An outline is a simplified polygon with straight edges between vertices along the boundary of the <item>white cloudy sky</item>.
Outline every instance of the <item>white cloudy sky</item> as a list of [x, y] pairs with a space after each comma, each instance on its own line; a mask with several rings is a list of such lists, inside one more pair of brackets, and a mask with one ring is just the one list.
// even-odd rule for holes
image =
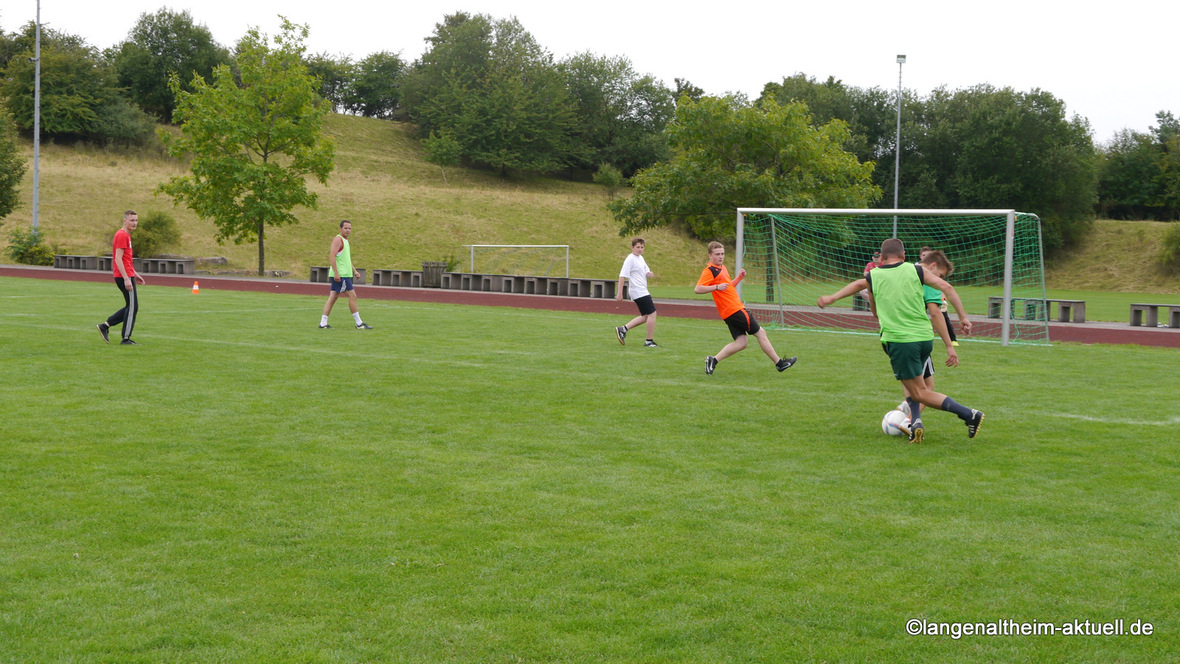
[[[688, 3], [606, 0], [572, 3], [531, 0], [444, 0], [440, 3], [284, 0], [178, 0], [170, 4], [156, 0], [41, 0], [42, 24], [84, 37], [102, 49], [123, 40], [140, 15], [164, 7], [188, 11], [223, 44], [230, 46], [252, 25], [272, 34], [278, 30], [278, 14], [310, 26], [309, 51], [361, 57], [380, 50], [400, 52], [407, 61], [420, 56], [426, 38], [445, 14], [462, 11], [516, 19], [558, 58], [582, 51], [629, 57], [638, 73], [651, 73], [672, 87], [674, 78], [686, 78], [709, 93], [742, 92], [756, 98], [765, 83], [799, 72], [821, 79], [833, 76], [852, 86], [897, 89], [896, 54], [905, 53], [903, 87], [924, 95], [942, 84], [954, 89], [985, 83], [1025, 91], [1040, 87], [1066, 102], [1067, 112], [1088, 118], [1097, 142], [1106, 142], [1121, 128], [1147, 131], [1160, 109], [1180, 114], [1180, 76], [1176, 70], [1174, 34], [1180, 23], [1180, 3], [1175, 0], [1123, 0], [1117, 3], [1067, 3], [1038, 0], [992, 0], [988, 2], [913, 0], [902, 2], [851, 0], [836, 3], [776, 1]], [[38, 0], [5, 0], [0, 7], [0, 28], [9, 33], [35, 17]]]

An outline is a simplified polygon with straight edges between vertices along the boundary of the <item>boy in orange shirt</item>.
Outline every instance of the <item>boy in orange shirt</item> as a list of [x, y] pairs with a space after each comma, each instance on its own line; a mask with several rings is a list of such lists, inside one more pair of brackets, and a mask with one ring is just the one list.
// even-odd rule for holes
[[736, 291], [736, 287], [747, 275], [743, 268], [732, 282], [723, 263], [725, 254], [724, 244], [714, 241], [708, 245], [709, 261], [693, 291], [698, 294], [711, 293], [720, 316], [729, 328], [733, 341], [724, 347], [714, 356], [706, 356], [705, 374], [712, 374], [718, 362], [746, 348], [749, 334], [754, 335], [763, 351], [775, 364], [778, 371], [782, 372], [796, 363], [797, 357], [783, 359], [776, 353], [765, 332], [753, 317], [744, 307]]

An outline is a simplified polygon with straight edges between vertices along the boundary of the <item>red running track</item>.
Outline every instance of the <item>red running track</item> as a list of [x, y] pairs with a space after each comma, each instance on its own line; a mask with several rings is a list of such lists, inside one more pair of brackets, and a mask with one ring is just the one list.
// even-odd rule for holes
[[[536, 309], [608, 314], [631, 317], [635, 314], [633, 303], [604, 299], [415, 288], [366, 286], [359, 289], [362, 299], [407, 301]], [[1098, 322], [1078, 323], [1051, 323], [1049, 325], [1050, 340], [1055, 342], [1096, 343], [1180, 348], [1180, 329], [1132, 327], [1128, 324]], [[147, 285], [192, 288], [194, 281], [199, 281], [201, 290], [227, 290], [327, 296], [327, 284], [278, 279], [202, 275], [180, 275], [146, 274]], [[0, 265], [0, 276], [11, 277], [113, 283], [112, 275], [105, 272], [82, 270], [67, 270], [43, 267]], [[718, 316], [712, 304], [661, 300], [657, 302], [662, 317], [713, 319]], [[864, 328], [863, 315], [835, 312], [828, 314], [834, 327]], [[982, 318], [975, 325], [997, 325]]]

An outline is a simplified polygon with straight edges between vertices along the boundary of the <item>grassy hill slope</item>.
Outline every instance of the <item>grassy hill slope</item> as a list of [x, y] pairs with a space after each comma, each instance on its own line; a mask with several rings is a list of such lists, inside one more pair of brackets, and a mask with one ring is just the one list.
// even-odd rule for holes
[[[629, 248], [629, 239], [618, 237], [618, 225], [606, 209], [606, 190], [597, 185], [544, 178], [508, 179], [473, 169], [441, 169], [425, 161], [407, 125], [335, 114], [328, 119], [327, 130], [337, 143], [337, 167], [327, 186], [313, 185], [320, 197], [319, 210], [296, 209], [299, 225], [266, 231], [266, 269], [289, 271], [294, 278], [306, 278], [308, 266], [327, 264], [327, 249], [341, 218], [353, 221], [353, 257], [358, 267], [418, 269], [422, 261], [463, 254], [462, 244], [570, 244], [571, 276], [613, 278]], [[170, 211], [184, 229], [177, 254], [227, 257], [230, 269], [256, 269], [257, 244], [218, 246], [213, 225], [153, 191], [160, 182], [185, 171], [185, 165], [156, 153], [131, 154], [88, 147], [71, 147], [43, 144], [41, 160], [40, 224], [50, 243], [65, 253], [90, 254], [108, 252], [110, 239], [124, 209]], [[646, 257], [658, 276], [654, 283], [678, 284], [695, 281], [705, 257], [704, 244], [670, 228], [645, 232], [648, 243]], [[28, 224], [31, 217], [32, 167], [20, 189], [25, 203], [6, 220], [5, 227]], [[25, 146], [31, 159], [31, 143]]]
[[1180, 275], [1166, 274], [1157, 267], [1155, 262], [1169, 224], [1165, 222], [1098, 220], [1089, 235], [1067, 256], [1057, 257], [1046, 266], [1046, 279], [1049, 288], [1124, 292], [1180, 294]]
[[[408, 125], [335, 114], [328, 119], [327, 130], [337, 143], [337, 168], [326, 186], [313, 185], [321, 197], [318, 210], [296, 209], [300, 225], [267, 231], [267, 269], [289, 271], [293, 278], [305, 279], [310, 266], [327, 264], [327, 248], [341, 218], [353, 221], [353, 254], [358, 267], [417, 269], [422, 261], [462, 255], [464, 244], [571, 244], [571, 275], [612, 279], [629, 248], [627, 239], [617, 236], [617, 224], [606, 209], [606, 191], [597, 185], [546, 178], [507, 179], [479, 170], [441, 169], [425, 161]], [[183, 228], [182, 242], [175, 252], [195, 256], [225, 256], [231, 269], [249, 270], [257, 267], [257, 245], [217, 245], [213, 224], [153, 193], [159, 183], [186, 170], [186, 165], [147, 150], [137, 153], [48, 144], [42, 146], [40, 223], [50, 243], [66, 253], [92, 254], [109, 252], [109, 241], [124, 209], [171, 211]], [[1048, 288], [1149, 293], [1180, 293], [1180, 277], [1162, 274], [1153, 264], [1167, 223], [1099, 220], [1087, 240], [1069, 255], [1052, 260], [1047, 269]], [[705, 256], [704, 244], [673, 228], [648, 231], [647, 259], [658, 277], [651, 284], [658, 297], [689, 297]], [[21, 187], [24, 203], [4, 226], [28, 225], [31, 216], [32, 168]], [[24, 146], [31, 159], [31, 142]]]

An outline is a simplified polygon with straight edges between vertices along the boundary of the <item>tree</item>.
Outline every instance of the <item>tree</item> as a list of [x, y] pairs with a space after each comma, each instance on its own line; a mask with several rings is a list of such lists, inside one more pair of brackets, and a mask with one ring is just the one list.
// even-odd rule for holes
[[669, 156], [662, 132], [674, 113], [675, 103], [671, 91], [651, 76], [639, 76], [626, 57], [611, 58], [585, 53], [570, 57], [560, 65], [575, 106], [576, 122], [572, 130], [568, 162], [571, 167], [590, 170], [607, 163], [627, 173], [632, 173]]
[[405, 65], [398, 54], [387, 52], [378, 52], [369, 55], [356, 65], [352, 83], [346, 99], [346, 107], [348, 111], [367, 117], [391, 119], [400, 108], [401, 94], [400, 86], [405, 70]]
[[291, 211], [296, 205], [316, 208], [318, 195], [307, 190], [305, 178], [310, 175], [323, 185], [334, 166], [334, 143], [322, 134], [322, 122], [330, 107], [320, 95], [318, 81], [308, 73], [303, 57], [308, 28], [283, 19], [281, 34], [273, 38], [274, 48], [268, 46], [266, 36], [251, 28], [238, 44], [236, 56], [241, 84], [227, 65], [216, 67], [212, 84], [194, 76], [191, 93], [183, 90], [176, 75], [170, 80], [177, 102], [174, 117], [181, 123], [181, 135], [159, 132], [173, 157], [191, 154], [191, 174], [174, 177], [157, 189], [170, 195], [176, 203], [184, 203], [201, 217], [213, 220], [218, 229], [217, 241], [258, 242], [258, 273], [265, 272], [265, 227], [299, 223]]
[[183, 89], [190, 92], [189, 82], [195, 76], [209, 79], [215, 66], [231, 61], [229, 51], [215, 41], [207, 27], [196, 23], [188, 11], [176, 12], [163, 7], [154, 14], [143, 12], [125, 40], [108, 51], [108, 57], [117, 72], [118, 84], [127, 90], [128, 96], [144, 110], [165, 122], [171, 122], [176, 99], [169, 86], [170, 76], [174, 74], [181, 80]]
[[[43, 135], [77, 139], [106, 140], [124, 144], [145, 143], [152, 138], [154, 126], [152, 120], [120, 94], [114, 70], [104, 62], [97, 50], [78, 37], [43, 28], [41, 55], [41, 130]], [[34, 124], [35, 87], [36, 71], [33, 61], [35, 24], [29, 23], [21, 34], [16, 36], [14, 51], [0, 77], [0, 94], [5, 97], [16, 126], [23, 131], [31, 131]]]
[[304, 58], [308, 73], [319, 80], [321, 85], [320, 90], [321, 94], [331, 105], [334, 111], [343, 112], [347, 107], [357, 73], [357, 67], [346, 54], [336, 58], [326, 53], [320, 53]]
[[[1081, 118], [1066, 119], [1064, 103], [1045, 91], [1020, 92], [983, 85], [952, 92], [942, 88], [936, 89], [924, 103], [916, 125], [908, 131], [914, 146], [903, 153], [901, 207], [1014, 208], [1040, 215], [1045, 246], [1049, 251], [1076, 243], [1093, 218], [1096, 199], [1096, 159], [1088, 123]], [[926, 184], [911, 187], [915, 177]]]
[[1124, 130], [1116, 133], [1111, 142], [1103, 147], [1100, 154], [1098, 187], [1100, 208], [1103, 214], [1111, 218], [1158, 219], [1180, 219], [1180, 122], [1169, 112], [1161, 111], [1156, 114], [1158, 125], [1151, 127], [1149, 133]]
[[873, 163], [862, 163], [840, 147], [849, 139], [846, 124], [838, 120], [820, 127], [812, 127], [804, 103], [780, 105], [771, 99], [756, 108], [729, 98], [704, 97], [698, 102], [682, 97], [672, 123], [667, 127], [668, 140], [674, 155], [670, 161], [642, 170], [633, 177], [634, 196], [613, 201], [608, 205], [621, 225], [620, 236], [679, 220], [686, 221], [696, 236], [703, 239], [733, 238], [736, 207], [866, 207], [882, 194], [872, 182]]
[[430, 136], [422, 141], [426, 152], [426, 160], [439, 166], [444, 178], [444, 184], [447, 180], [445, 168], [449, 166], [456, 166], [460, 163], [461, 147], [452, 135], [444, 131], [440, 134], [432, 132]]
[[568, 135], [573, 122], [572, 106], [564, 82], [551, 57], [516, 20], [495, 20], [487, 16], [459, 13], [447, 16], [428, 40], [428, 48], [405, 79], [403, 100], [412, 121], [427, 135], [432, 131], [447, 131], [459, 142], [464, 160], [494, 168], [505, 174], [510, 170], [553, 172], [565, 162], [569, 147]]
[[674, 92], [674, 97], [677, 102], [683, 97], [687, 96], [692, 101], [700, 101], [705, 95], [704, 90], [692, 84], [688, 79], [674, 78], [675, 89]]
[[20, 203], [18, 186], [27, 170], [26, 160], [19, 150], [15, 140], [16, 136], [11, 117], [4, 108], [0, 105], [0, 220], [8, 216]]

